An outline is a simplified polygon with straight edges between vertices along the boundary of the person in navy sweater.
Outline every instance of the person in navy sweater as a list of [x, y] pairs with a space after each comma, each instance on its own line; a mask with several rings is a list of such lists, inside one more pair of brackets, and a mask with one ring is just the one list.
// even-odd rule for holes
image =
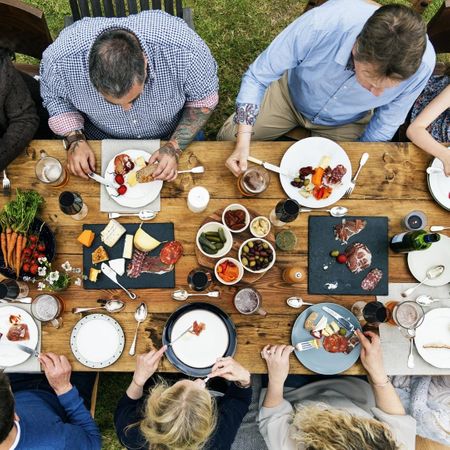
[[40, 360], [46, 376], [38, 374], [9, 374], [9, 380], [6, 374], [0, 372], [0, 450], [48, 450], [94, 450], [101, 449], [101, 434], [88, 409], [96, 373], [72, 373], [70, 364], [65, 356], [60, 356], [52, 353], [40, 354]]

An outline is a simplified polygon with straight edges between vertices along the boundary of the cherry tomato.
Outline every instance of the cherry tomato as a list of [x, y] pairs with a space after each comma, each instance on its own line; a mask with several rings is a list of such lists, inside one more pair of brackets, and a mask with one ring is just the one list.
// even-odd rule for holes
[[35, 243], [31, 243], [29, 247], [29, 249], [33, 251], [36, 247], [36, 244]]
[[124, 185], [121, 185], [117, 190], [118, 194], [120, 195], [124, 195], [126, 193], [127, 189], [128, 188]]
[[42, 253], [43, 252], [45, 252], [46, 248], [45, 244], [41, 242], [37, 245], [37, 250]]
[[38, 236], [36, 235], [30, 235], [32, 236], [28, 236], [30, 237], [28, 238], [30, 242], [35, 243], [38, 241]]
[[347, 258], [345, 254], [341, 254], [339, 255], [338, 255], [336, 259], [338, 263], [343, 264], [345, 264], [347, 262]]
[[30, 262], [30, 258], [28, 257], [24, 257], [23, 260], [23, 264], [28, 263]]
[[38, 272], [39, 266], [36, 264], [32, 264], [30, 268], [30, 273], [34, 275], [36, 275]]
[[30, 264], [27, 262], [25, 262], [22, 267], [23, 271], [25, 272], [29, 272], [30, 270]]
[[32, 253], [32, 250], [31, 249], [26, 247], [23, 251], [23, 257], [30, 257]]
[[29, 262], [32, 266], [33, 265], [37, 264], [37, 260], [35, 258], [31, 258]]
[[35, 260], [36, 258], [37, 260], [39, 253], [36, 248], [35, 250], [33, 250], [32, 256]]
[[43, 253], [40, 253], [38, 254], [36, 259], [38, 260], [39, 258], [43, 258], [47, 256]]
[[123, 185], [125, 181], [123, 175], [121, 174], [117, 174], [115, 177], [115, 182], [119, 184], [119, 185]]

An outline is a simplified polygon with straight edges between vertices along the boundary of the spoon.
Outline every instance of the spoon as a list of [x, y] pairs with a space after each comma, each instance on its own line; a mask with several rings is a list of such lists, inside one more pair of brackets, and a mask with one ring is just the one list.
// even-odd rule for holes
[[330, 215], [334, 217], [342, 217], [346, 215], [348, 211], [348, 208], [341, 206], [336, 206], [329, 209], [300, 209], [300, 212], [315, 212], [324, 211], [329, 212]]
[[293, 308], [297, 308], [296, 309], [300, 308], [305, 305], [313, 305], [313, 303], [304, 302], [302, 298], [300, 297], [291, 297], [286, 300], [287, 305]]
[[198, 166], [188, 170], [180, 170], [177, 172], [178, 174], [187, 173], [196, 173], [196, 174], [200, 173], [204, 173], [205, 171], [204, 167], [202, 166]]
[[407, 363], [407, 367], [411, 369], [415, 367], [414, 357], [413, 353], [415, 334], [416, 336], [416, 330], [414, 329], [408, 329], [407, 331], [410, 341], [410, 348]]
[[440, 276], [443, 272], [445, 268], [443, 265], [438, 265], [430, 268], [426, 273], [426, 277], [418, 284], [410, 288], [403, 292], [401, 293], [402, 297], [407, 297], [412, 294], [412, 292], [422, 285], [425, 281], [434, 279]]
[[129, 351], [129, 355], [134, 356], [135, 354], [136, 349], [137, 337], [139, 326], [147, 317], [148, 313], [147, 305], [143, 302], [137, 307], [137, 308], [135, 312], [135, 319], [137, 323], [136, 329], [133, 341]]
[[93, 307], [79, 308], [74, 308], [72, 309], [72, 313], [80, 313], [92, 310], [103, 309], [111, 313], [117, 312], [121, 310], [125, 307], [125, 303], [123, 301], [117, 300], [109, 300], [102, 306]]
[[436, 232], [444, 230], [450, 229], [450, 227], [440, 226], [431, 226], [430, 229], [431, 232]]
[[184, 289], [180, 289], [175, 291], [172, 293], [172, 298], [175, 300], [179, 301], [183, 301], [188, 299], [188, 297], [195, 296], [206, 296], [210, 297], [217, 298], [220, 296], [220, 291], [213, 291], [205, 293], [189, 293], [185, 290]]
[[137, 213], [109, 213], [108, 216], [110, 219], [114, 219], [120, 217], [132, 217], [137, 216], [142, 221], [154, 219], [156, 217], [157, 213], [156, 211], [146, 210], [142, 210]]
[[22, 298], [17, 298], [12, 300], [10, 299], [2, 299], [1, 298], [0, 303], [16, 303], [31, 304], [32, 301], [32, 297], [24, 297]]
[[449, 298], [434, 298], [429, 295], [423, 294], [417, 297], [415, 301], [419, 304], [423, 306], [429, 306], [429, 305], [438, 301], [450, 300]]
[[434, 167], [429, 167], [426, 169], [426, 173], [428, 174], [439, 173], [443, 173], [443, 169], [442, 168]]

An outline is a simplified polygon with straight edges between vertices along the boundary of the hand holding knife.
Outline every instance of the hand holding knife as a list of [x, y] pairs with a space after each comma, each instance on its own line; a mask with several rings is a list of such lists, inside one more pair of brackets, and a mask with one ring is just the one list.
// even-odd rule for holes
[[280, 167], [279, 167], [275, 165], [258, 159], [249, 155], [247, 158], [247, 160], [254, 163], [262, 166], [266, 169], [270, 171], [274, 172], [289, 178], [294, 178], [294, 176], [285, 173], [281, 171]]

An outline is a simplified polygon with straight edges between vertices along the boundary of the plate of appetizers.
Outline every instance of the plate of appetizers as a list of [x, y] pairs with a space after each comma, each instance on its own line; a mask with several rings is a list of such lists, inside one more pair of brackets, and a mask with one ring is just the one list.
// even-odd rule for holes
[[329, 375], [340, 373], [348, 369], [358, 360], [360, 353], [359, 341], [353, 330], [361, 328], [359, 322], [351, 312], [342, 306], [332, 303], [321, 303], [307, 308], [297, 318], [292, 329], [291, 340], [292, 344], [295, 348], [295, 354], [302, 365], [312, 371], [320, 374]]
[[322, 208], [333, 204], [343, 197], [349, 185], [352, 174], [351, 162], [343, 148], [331, 140], [320, 137], [310, 137], [297, 142], [288, 149], [281, 160], [280, 168], [282, 173], [292, 173], [293, 169], [297, 175], [294, 179], [280, 174], [280, 181], [286, 194], [308, 208]]
[[212, 304], [196, 302], [184, 305], [174, 312], [169, 318], [163, 330], [162, 343], [169, 346], [166, 353], [168, 359], [177, 369], [190, 376], [197, 377], [203, 377], [209, 374], [217, 359], [221, 357], [233, 356], [236, 350], [237, 340], [235, 327], [229, 316], [219, 308]]
[[445, 209], [450, 211], [450, 177], [447, 177], [443, 171], [443, 165], [440, 159], [435, 158], [430, 165], [431, 168], [438, 169], [442, 169], [439, 171], [433, 172], [427, 175], [427, 180], [430, 193], [437, 203]]
[[30, 356], [30, 354], [20, 349], [16, 344], [21, 344], [33, 350], [37, 348], [39, 337], [39, 331], [36, 323], [30, 314], [22, 308], [7, 305], [5, 306], [0, 306], [0, 366], [5, 367], [11, 367], [25, 362]]
[[426, 313], [422, 324], [416, 330], [415, 344], [418, 352], [425, 361], [434, 366], [440, 368], [450, 368], [450, 308], [436, 308]]
[[138, 208], [149, 204], [158, 196], [164, 183], [160, 180], [154, 180], [152, 174], [157, 166], [153, 164], [149, 166], [148, 162], [151, 156], [148, 152], [141, 150], [128, 150], [115, 156], [108, 164], [105, 172], [104, 177], [111, 184], [105, 187], [109, 195], [120, 205], [129, 207]]

